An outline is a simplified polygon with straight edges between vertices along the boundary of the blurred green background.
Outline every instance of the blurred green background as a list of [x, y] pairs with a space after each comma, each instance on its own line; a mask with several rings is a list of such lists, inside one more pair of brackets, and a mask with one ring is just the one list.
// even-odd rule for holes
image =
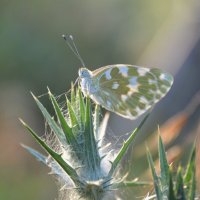
[[[79, 60], [75, 57], [62, 38], [61, 34], [72, 34], [82, 57], [88, 68], [92, 70], [105, 65], [121, 63], [163, 68], [175, 76], [175, 82], [172, 89], [165, 99], [157, 105], [147, 126], [148, 131], [155, 129], [158, 123], [162, 124], [167, 119], [185, 108], [200, 88], [200, 0], [167, 1], [163, 0], [117, 0], [103, 1], [86, 0], [82, 1], [74, 0], [59, 0], [55, 1], [37, 0], [32, 1], [18, 0], [0, 0], [0, 7], [0, 138], [0, 200], [46, 200], [55, 199], [57, 193], [54, 179], [47, 175], [48, 169], [29, 155], [19, 144], [24, 143], [38, 149], [40, 148], [19, 124], [18, 117], [22, 118], [36, 130], [42, 134], [44, 133], [44, 121], [30, 95], [30, 91], [37, 95], [45, 94], [49, 85], [53, 93], [59, 94], [69, 90], [71, 81], [75, 81], [80, 64]], [[111, 115], [110, 127], [115, 134], [123, 133], [132, 130], [137, 122], [133, 122], [121, 118], [115, 115]], [[182, 136], [178, 139], [183, 142], [185, 135], [191, 133], [193, 138], [198, 133], [199, 108], [196, 105], [193, 118], [189, 122]], [[146, 137], [147, 131], [142, 132], [140, 141]], [[48, 101], [44, 100], [45, 105], [49, 107]]]

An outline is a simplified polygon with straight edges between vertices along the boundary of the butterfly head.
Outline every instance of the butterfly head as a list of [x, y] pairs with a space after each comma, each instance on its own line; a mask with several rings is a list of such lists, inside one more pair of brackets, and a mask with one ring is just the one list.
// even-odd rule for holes
[[79, 77], [82, 78], [90, 78], [91, 76], [91, 72], [86, 68], [80, 68], [78, 74], [79, 72]]

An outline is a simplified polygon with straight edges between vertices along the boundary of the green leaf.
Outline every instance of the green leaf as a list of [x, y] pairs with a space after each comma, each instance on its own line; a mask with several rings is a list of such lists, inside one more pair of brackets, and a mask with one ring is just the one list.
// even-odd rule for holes
[[184, 184], [187, 184], [185, 185], [189, 184], [192, 179], [193, 175], [194, 172], [195, 174], [195, 159], [196, 149], [195, 144], [194, 144], [191, 152], [189, 161], [187, 167], [186, 172], [184, 178]]
[[54, 107], [55, 111], [57, 115], [57, 117], [59, 121], [65, 135], [66, 139], [69, 145], [70, 143], [71, 145], [71, 141], [75, 139], [74, 138], [73, 135], [72, 130], [67, 123], [63, 114], [55, 98], [52, 94], [48, 88], [48, 90], [49, 96]]
[[110, 189], [117, 189], [131, 187], [142, 187], [152, 185], [152, 184], [151, 182], [139, 181], [122, 181], [118, 183], [113, 183], [110, 187]]
[[63, 159], [61, 155], [57, 153], [53, 150], [42, 140], [40, 138], [27, 124], [20, 119], [20, 120], [23, 125], [31, 134], [42, 147], [49, 153], [52, 157], [61, 167], [69, 176], [74, 182], [75, 183], [80, 185], [85, 184], [82, 180], [79, 179], [79, 177], [74, 169], [68, 164]]
[[81, 125], [83, 125], [85, 122], [85, 105], [84, 101], [83, 96], [80, 89], [78, 89], [79, 98], [79, 102], [80, 116]]
[[85, 131], [83, 132], [84, 136], [85, 144], [85, 151], [87, 159], [87, 163], [91, 165], [88, 167], [93, 168], [90, 170], [96, 170], [100, 168], [100, 160], [101, 160], [99, 155], [96, 141], [94, 137], [93, 126], [93, 122], [92, 117], [91, 106], [90, 99], [88, 96], [86, 99], [85, 122]]
[[188, 195], [189, 199], [188, 197], [189, 200], [194, 200], [195, 198], [196, 185], [196, 181], [195, 174], [194, 172], [192, 177], [190, 190]]
[[44, 164], [48, 164], [46, 163], [47, 157], [43, 155], [37, 151], [23, 144], [20, 145], [24, 148], [31, 154], [35, 157], [38, 158], [36, 159], [44, 163]]
[[162, 191], [163, 195], [166, 196], [168, 195], [169, 185], [169, 168], [167, 160], [164, 146], [160, 135], [159, 136], [159, 153], [160, 169], [160, 176]]
[[130, 145], [135, 139], [137, 135], [137, 134], [149, 116], [149, 114], [147, 114], [144, 118], [140, 124], [132, 133], [129, 137], [124, 143], [120, 150], [119, 151], [117, 155], [112, 163], [111, 169], [110, 170], [108, 174], [108, 176], [112, 176], [113, 173], [121, 160], [125, 154]]
[[184, 187], [182, 175], [182, 170], [180, 166], [178, 169], [177, 179], [176, 186], [176, 194], [177, 200], [186, 200], [184, 189]]
[[79, 128], [79, 123], [77, 119], [76, 115], [72, 106], [68, 99], [67, 98], [67, 103], [68, 111], [71, 122], [71, 126], [74, 128], [78, 128], [79, 130], [80, 126]]
[[172, 171], [169, 171], [169, 192], [168, 199], [171, 200], [177, 200], [175, 197], [173, 185], [172, 175]]
[[163, 198], [161, 190], [160, 185], [159, 179], [156, 173], [152, 157], [148, 149], [147, 150], [147, 157], [148, 161], [152, 174], [154, 183], [154, 187], [157, 197], [158, 200], [162, 200], [162, 196]]
[[63, 145], [66, 145], [66, 140], [65, 135], [58, 125], [56, 123], [52, 118], [46, 109], [35, 96], [31, 93], [38, 106], [42, 113], [44, 117], [47, 121], [49, 125], [52, 130], [56, 135], [60, 141]]
[[190, 155], [190, 159], [189, 159], [186, 171], [184, 178], [184, 183], [186, 187], [186, 191], [188, 195], [188, 199], [191, 200], [193, 200], [195, 196], [196, 184], [195, 176], [196, 172], [196, 166], [195, 162], [196, 158], [195, 159], [196, 155], [196, 145], [194, 144], [192, 148], [191, 154]]

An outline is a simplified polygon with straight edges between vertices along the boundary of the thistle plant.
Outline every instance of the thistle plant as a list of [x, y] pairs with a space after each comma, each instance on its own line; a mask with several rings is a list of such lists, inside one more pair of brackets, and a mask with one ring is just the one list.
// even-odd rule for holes
[[148, 118], [149, 114], [146, 115], [140, 124], [130, 135], [124, 142], [120, 149], [113, 154], [104, 148], [103, 140], [105, 135], [105, 128], [107, 125], [107, 116], [103, 117], [100, 111], [100, 107], [96, 105], [94, 110], [89, 97], [84, 97], [80, 89], [75, 90], [72, 85], [70, 100], [66, 97], [65, 101], [67, 107], [67, 111], [60, 106], [55, 96], [48, 90], [48, 94], [56, 115], [57, 116], [53, 118], [39, 100], [33, 95], [33, 96], [47, 123], [50, 129], [50, 134], [52, 135], [53, 141], [49, 141], [48, 137], [44, 140], [28, 126], [25, 122], [21, 121], [24, 126], [39, 144], [45, 149], [49, 156], [46, 156], [31, 148], [23, 145], [28, 151], [40, 161], [47, 165], [51, 169], [51, 173], [55, 175], [59, 181], [60, 184], [59, 199], [67, 200], [68, 199], [72, 200], [81, 199], [90, 200], [113, 199], [117, 199], [115, 191], [127, 187], [142, 186], [148, 184], [148, 182], [140, 182], [136, 179], [132, 181], [126, 181], [125, 177], [120, 177], [117, 171], [122, 160], [131, 144], [135, 139], [140, 129]]
[[196, 170], [195, 163], [195, 145], [193, 146], [190, 157], [187, 166], [185, 173], [181, 166], [179, 166], [177, 171], [175, 173], [171, 166], [168, 164], [167, 157], [165, 151], [165, 149], [161, 138], [159, 135], [159, 146], [158, 150], [159, 154], [160, 174], [156, 172], [152, 157], [148, 149], [147, 152], [147, 156], [150, 168], [152, 173], [154, 185], [155, 195], [147, 196], [146, 200], [150, 199], [165, 200], [191, 200], [198, 199], [196, 196], [196, 187], [195, 174]]

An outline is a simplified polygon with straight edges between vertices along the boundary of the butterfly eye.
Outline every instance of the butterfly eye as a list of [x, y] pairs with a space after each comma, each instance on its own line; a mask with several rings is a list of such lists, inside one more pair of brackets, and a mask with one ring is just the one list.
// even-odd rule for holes
[[81, 68], [79, 71], [79, 77], [82, 78], [86, 78], [91, 76], [89, 70], [85, 69], [86, 68]]

